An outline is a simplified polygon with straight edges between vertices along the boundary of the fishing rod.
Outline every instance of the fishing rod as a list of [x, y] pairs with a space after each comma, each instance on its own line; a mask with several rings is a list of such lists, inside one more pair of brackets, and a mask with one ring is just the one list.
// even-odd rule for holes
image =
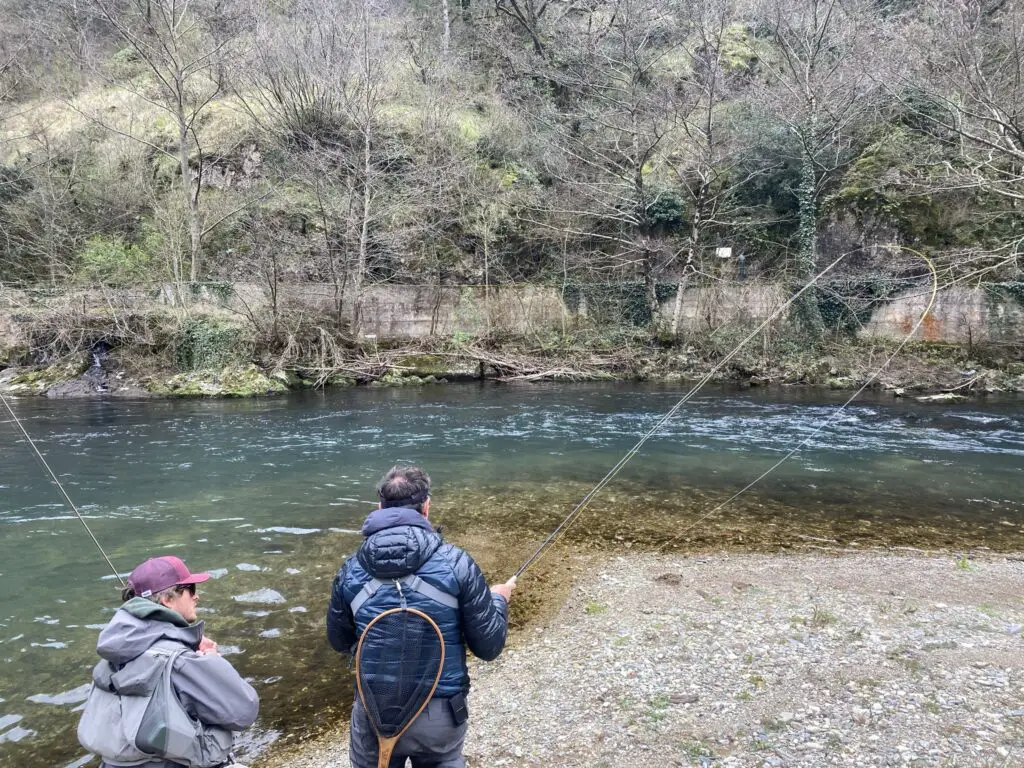
[[50, 477], [61, 493], [65, 501], [85, 528], [85, 529], [122, 588], [126, 586], [124, 581], [83, 516], [31, 437], [20, 419], [12, 408], [7, 398], [0, 391], [0, 399], [39, 461], [48, 473]]
[[905, 347], [923, 323], [934, 306], [939, 288], [937, 273], [933, 263], [927, 256], [913, 249], [905, 248], [923, 258], [931, 271], [932, 284], [929, 301], [921, 315], [910, 331], [876, 371], [840, 406], [781, 458], [764, 472], [704, 515], [683, 529], [672, 538], [662, 544], [657, 551], [662, 551], [695, 527], [708, 519], [733, 501], [756, 485], [804, 447], [826, 427], [833, 423], [852, 402], [866, 390]]
[[789, 308], [795, 301], [842, 261], [849, 253], [844, 253], [827, 266], [763, 321], [706, 374], [666, 413], [643, 435], [640, 439], [609, 471], [566, 517], [514, 574], [513, 578], [517, 579], [523, 573], [574, 523], [590, 502], [621, 470], [639, 451], [646, 442], [656, 433], [720, 370], [740, 352], [744, 346]]
[[[512, 578], [516, 580], [553, 544], [573, 525], [593, 498], [608, 484], [651, 437], [656, 433], [726, 364], [749, 342], [785, 311], [803, 294], [852, 252], [841, 255], [815, 276], [787, 301], [760, 324], [703, 377], [665, 414], [660, 418], [578, 504], [515, 573]], [[822, 423], [806, 438], [769, 469], [749, 484], [678, 534], [662, 547], [676, 540], [686, 532], [710, 517], [766, 477], [799, 450], [835, 418], [874, 381], [911, 339], [932, 309], [938, 292], [937, 272], [933, 263], [928, 257], [916, 250], [902, 246], [889, 246], [906, 250], [918, 255], [928, 265], [932, 279], [931, 297], [926, 308], [914, 326], [897, 348], [860, 388], [834, 413]]]

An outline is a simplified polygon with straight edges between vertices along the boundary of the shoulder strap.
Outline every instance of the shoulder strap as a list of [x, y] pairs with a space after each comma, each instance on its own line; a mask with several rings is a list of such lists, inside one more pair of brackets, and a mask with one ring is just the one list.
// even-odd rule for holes
[[416, 591], [433, 600], [449, 608], [456, 609], [460, 606], [457, 597], [435, 587], [422, 579], [417, 575], [414, 574], [401, 579], [401, 583], [409, 589]]
[[375, 594], [384, 583], [380, 579], [373, 578], [364, 585], [362, 589], [351, 602], [350, 607], [354, 617], [363, 604]]
[[[408, 589], [418, 592], [427, 598], [453, 609], [458, 609], [459, 603], [457, 597], [435, 587], [422, 579], [418, 575], [412, 574], [396, 581]], [[350, 603], [350, 607], [354, 616], [367, 600], [374, 596], [379, 589], [386, 584], [395, 582], [385, 582], [377, 578], [373, 578], [365, 584], [362, 589]]]

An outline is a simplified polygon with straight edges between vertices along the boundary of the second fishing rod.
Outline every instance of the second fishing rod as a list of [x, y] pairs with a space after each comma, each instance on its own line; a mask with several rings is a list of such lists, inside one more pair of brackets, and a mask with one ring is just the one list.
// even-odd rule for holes
[[[786, 312], [801, 297], [851, 254], [845, 252], [813, 277], [747, 335], [665, 413], [658, 419], [569, 513], [517, 570], [512, 578], [516, 580], [544, 554], [578, 520], [589, 504], [639, 452], [643, 446], [726, 365], [749, 343]], [[889, 246], [890, 248], [906, 251], [921, 259], [927, 268], [929, 277], [929, 299], [925, 308], [916, 322], [896, 348], [858, 389], [807, 437], [795, 446], [765, 472], [713, 509], [685, 528], [684, 532], [704, 522], [769, 475], [801, 449], [817, 434], [836, 419], [878, 376], [906, 346], [917, 332], [933, 308], [939, 289], [938, 274], [934, 264], [924, 253], [904, 246]], [[678, 539], [683, 533], [678, 533], [669, 543]]]

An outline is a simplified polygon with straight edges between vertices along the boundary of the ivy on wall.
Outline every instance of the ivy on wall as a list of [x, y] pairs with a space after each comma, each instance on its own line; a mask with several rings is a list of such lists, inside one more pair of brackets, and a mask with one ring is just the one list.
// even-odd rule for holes
[[239, 360], [239, 350], [240, 332], [238, 328], [221, 324], [209, 318], [200, 317], [188, 320], [182, 325], [175, 343], [176, 361], [179, 370], [188, 371], [219, 369]]
[[990, 283], [985, 285], [986, 292], [991, 299], [1000, 300], [1005, 300], [1009, 299], [1014, 301], [1022, 308], [1024, 308], [1024, 281], [1009, 281], [1000, 283]]
[[906, 288], [906, 281], [882, 277], [869, 277], [867, 278], [849, 278], [831, 281], [820, 285], [816, 295], [818, 308], [826, 330], [841, 334], [851, 335], [867, 323], [880, 303], [892, 298]]
[[[628, 325], [644, 329], [652, 325], [653, 318], [645, 284], [640, 281], [613, 283], [587, 283], [568, 281], [561, 287], [568, 310], [576, 313], [584, 306], [588, 314], [598, 325]], [[675, 295], [678, 286], [677, 282], [664, 282], [655, 284], [655, 297], [660, 304]]]

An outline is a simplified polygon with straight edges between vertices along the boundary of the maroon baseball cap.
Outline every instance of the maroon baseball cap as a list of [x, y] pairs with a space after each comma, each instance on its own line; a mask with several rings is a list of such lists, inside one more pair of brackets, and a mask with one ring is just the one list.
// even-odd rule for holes
[[180, 558], [173, 556], [162, 556], [147, 560], [134, 569], [128, 577], [128, 585], [137, 596], [148, 597], [153, 594], [177, 585], [195, 584], [207, 581], [211, 575], [207, 573], [191, 573]]

